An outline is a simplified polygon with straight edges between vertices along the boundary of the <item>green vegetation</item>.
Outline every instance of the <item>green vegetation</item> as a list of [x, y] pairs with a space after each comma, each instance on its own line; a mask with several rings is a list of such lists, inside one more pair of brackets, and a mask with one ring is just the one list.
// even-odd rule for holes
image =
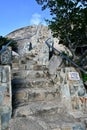
[[82, 77], [82, 78], [84, 82], [87, 81], [87, 74], [84, 74], [83, 72]]
[[39, 5], [41, 5], [42, 9], [43, 10], [44, 10], [48, 8], [52, 17], [52, 19], [50, 20], [46, 20], [48, 23], [49, 28], [52, 30], [54, 38], [55, 37], [60, 37], [60, 40], [64, 41], [61, 43], [63, 44], [67, 47], [68, 47], [71, 52], [72, 52], [73, 56], [73, 61], [78, 60], [78, 62], [81, 62], [80, 66], [84, 69], [87, 62], [87, 50], [83, 51], [81, 55], [79, 57], [75, 52], [77, 47], [81, 47], [85, 45], [87, 45], [87, 1], [85, 0], [36, 0]]
[[12, 42], [9, 46], [13, 47], [12, 48], [12, 50], [17, 51], [17, 42], [12, 39], [11, 39], [4, 37], [0, 36], [0, 50], [3, 48], [1, 47], [5, 45], [9, 42], [12, 41]]

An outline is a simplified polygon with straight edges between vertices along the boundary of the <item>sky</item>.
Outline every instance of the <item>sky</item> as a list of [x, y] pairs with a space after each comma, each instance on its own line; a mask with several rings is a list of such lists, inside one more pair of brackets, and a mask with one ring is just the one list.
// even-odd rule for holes
[[11, 32], [19, 28], [32, 25], [35, 24], [37, 25], [41, 23], [42, 24], [46, 25], [46, 24], [44, 19], [48, 18], [49, 19], [51, 17], [49, 11], [49, 10], [42, 11], [41, 8], [41, 6], [37, 4], [38, 3], [34, 0], [1, 0], [0, 3], [0, 36], [5, 36]]

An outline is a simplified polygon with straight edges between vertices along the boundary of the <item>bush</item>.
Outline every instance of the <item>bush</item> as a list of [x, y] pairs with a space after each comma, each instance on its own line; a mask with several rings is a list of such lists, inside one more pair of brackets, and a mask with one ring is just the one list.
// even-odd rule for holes
[[87, 81], [87, 74], [82, 73], [82, 78], [84, 82]]
[[13, 48], [11, 49], [17, 52], [17, 46], [18, 48], [17, 43], [15, 40], [4, 37], [0, 36], [0, 51], [2, 49], [2, 45], [3, 46], [10, 42], [11, 40], [11, 44], [8, 46], [10, 46]]

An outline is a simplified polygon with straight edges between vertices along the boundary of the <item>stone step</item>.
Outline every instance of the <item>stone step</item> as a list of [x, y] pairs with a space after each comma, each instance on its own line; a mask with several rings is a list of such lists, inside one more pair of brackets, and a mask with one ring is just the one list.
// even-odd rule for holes
[[[54, 100], [48, 101], [48, 102], [43, 101], [31, 102], [27, 105], [19, 107], [14, 110], [13, 115], [14, 119], [13, 117], [13, 122], [12, 122], [11, 122], [12, 126], [13, 126], [15, 126], [15, 129], [10, 129], [13, 130], [19, 130], [19, 128], [22, 130], [25, 130], [25, 128], [28, 128], [27, 130], [30, 128], [30, 129], [33, 130], [40, 130], [38, 129], [43, 130], [86, 130], [86, 126], [85, 122], [86, 120], [85, 118], [82, 122], [81, 119], [75, 118], [71, 115], [72, 114], [68, 112], [66, 108], [65, 108], [63, 103], [57, 99]], [[23, 122], [26, 122], [27, 127], [25, 125], [24, 127], [25, 123]], [[21, 123], [23, 124], [20, 124], [20, 122], [21, 120], [22, 121]], [[23, 127], [17, 127], [19, 126], [17, 125], [21, 126]], [[32, 124], [31, 127], [30, 126], [31, 123]], [[14, 125], [12, 123], [13, 123], [14, 121], [14, 123]], [[29, 121], [30, 123], [29, 125]], [[18, 122], [18, 125], [17, 124]], [[37, 127], [34, 127], [35, 126]]]
[[[37, 121], [39, 119], [45, 122], [43, 123], [48, 125], [50, 129], [46, 129], [48, 130], [53, 129], [51, 130], [55, 130], [59, 128], [64, 128], [62, 129], [58, 129], [61, 130], [86, 130], [85, 127], [86, 129], [85, 123], [87, 120], [87, 118], [84, 118], [84, 119], [82, 122], [81, 118], [74, 118], [70, 111], [67, 111], [67, 110], [63, 103], [57, 99], [53, 100], [47, 102], [43, 101], [44, 102], [40, 101], [34, 102], [30, 102], [28, 105], [19, 107], [14, 110], [13, 115], [15, 117], [26, 117], [24, 118], [31, 117], [33, 120], [34, 116]], [[81, 122], [81, 124], [83, 123], [83, 125], [79, 125]], [[72, 129], [69, 128], [74, 128]], [[76, 124], [78, 125], [75, 125]]]
[[29, 57], [22, 57], [24, 58], [20, 57], [18, 61], [16, 61], [12, 62], [12, 69], [17, 68], [18, 65], [19, 68], [23, 68], [25, 66], [26, 68], [26, 65], [30, 65], [28, 66], [32, 65], [36, 65], [37, 61], [36, 62], [35, 58]]
[[55, 99], [58, 99], [56, 98], [60, 99], [60, 89], [58, 87], [54, 87], [52, 88], [36, 88], [26, 89], [22, 88], [24, 89], [18, 89], [20, 90], [17, 89], [13, 90], [13, 106], [17, 106], [16, 105], [20, 106], [21, 104], [25, 105], [29, 103], [29, 102], [42, 101], [47, 101]]
[[11, 116], [12, 112], [11, 107], [5, 105], [1, 105], [0, 103], [0, 130], [8, 130], [9, 126], [9, 121], [11, 120]]
[[48, 72], [48, 67], [45, 65], [40, 65], [37, 63], [35, 62], [37, 61], [32, 61], [34, 62], [28, 62], [24, 64], [18, 63], [12, 63], [12, 71], [15, 72], [17, 70], [23, 70], [21, 69], [26, 70], [39, 70], [37, 71], [42, 70], [47, 70]]
[[46, 102], [48, 101], [44, 101], [30, 102], [29, 103], [25, 105], [21, 105], [20, 107], [15, 107], [14, 111], [13, 112], [13, 116], [16, 117], [28, 116], [33, 115], [39, 115], [41, 114], [44, 115], [46, 114], [51, 115], [49, 114], [54, 115], [56, 112], [56, 114], [59, 113], [64, 113], [65, 112], [65, 108], [62, 106], [61, 101], [59, 101], [58, 97], [57, 99]]
[[27, 60], [32, 59], [37, 55], [39, 54], [37, 52], [32, 50], [33, 51], [24, 55]]
[[48, 70], [48, 66], [44, 65], [35, 65], [33, 69], [36, 70]]
[[27, 64], [31, 65], [34, 64], [34, 66], [37, 62], [33, 59], [28, 58], [26, 61], [26, 59], [24, 60], [20, 60], [20, 64]]
[[18, 117], [20, 118], [16, 117], [16, 118], [11, 120], [10, 123], [10, 129], [13, 130], [26, 130], [24, 129], [29, 130], [87, 130], [85, 126], [84, 127], [84, 123], [79, 122], [75, 121], [69, 120], [69, 122], [72, 121], [71, 123], [65, 122], [67, 121], [62, 120], [64, 119], [59, 120], [60, 116], [61, 115], [56, 115], [56, 118], [55, 118], [48, 116], [48, 118], [41, 117], [39, 116], [40, 117], [35, 116], [31, 117], [33, 116], [23, 117]]
[[12, 63], [12, 70], [15, 70], [13, 71], [18, 70], [19, 70], [19, 63]]
[[46, 78], [30, 79], [18, 78], [16, 78], [12, 80], [12, 89], [15, 90], [13, 89], [27, 88], [43, 88], [50, 87], [54, 87], [55, 84], [53, 80]]
[[29, 65], [31, 64], [26, 64], [26, 68], [24, 69], [29, 70], [29, 69], [32, 70], [48, 70], [48, 67], [45, 65], [33, 64]]
[[16, 68], [20, 70], [23, 69], [32, 69], [34, 64], [35, 65], [36, 65], [36, 61], [32, 60], [28, 61], [21, 61], [18, 63], [12, 63], [12, 70], [16, 70]]
[[12, 73], [12, 77], [15, 78], [27, 78], [31, 79], [36, 78], [45, 78], [46, 76], [47, 71], [43, 70], [45, 71], [41, 70], [40, 71], [38, 70], [39, 71], [35, 70], [16, 70], [14, 71], [13, 69]]

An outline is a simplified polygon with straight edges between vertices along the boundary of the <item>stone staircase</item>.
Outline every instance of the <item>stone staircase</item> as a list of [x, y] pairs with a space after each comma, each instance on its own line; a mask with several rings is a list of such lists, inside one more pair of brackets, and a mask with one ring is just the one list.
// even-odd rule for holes
[[[24, 63], [23, 59], [19, 62], [21, 62], [21, 65], [19, 65], [19, 69], [15, 70], [15, 68], [13, 68], [12, 73], [12, 78], [13, 78], [12, 82], [13, 98], [13, 108], [16, 107], [18, 107], [19, 110], [19, 106], [23, 106], [28, 105], [32, 102], [46, 102], [57, 99], [59, 100], [60, 98], [58, 85], [57, 87], [55, 80], [52, 79], [55, 77], [50, 77], [52, 76], [48, 73], [48, 69], [46, 65], [41, 65], [37, 64], [37, 62], [33, 60], [32, 56], [30, 55], [27, 56], [30, 58], [26, 59], [26, 62]], [[21, 69], [24, 68], [25, 65], [25, 69]], [[31, 59], [32, 57], [32, 61]]]
[[[87, 130], [86, 127], [86, 117], [82, 118], [76, 118], [71, 114], [73, 113], [70, 114], [67, 108], [69, 104], [65, 104], [64, 106], [64, 101], [62, 95], [61, 90], [63, 79], [63, 78], [59, 78], [59, 75], [61, 76], [61, 74], [51, 74], [49, 72], [47, 64], [41, 64], [38, 59], [39, 59], [39, 51], [35, 51], [35, 50], [27, 54], [23, 57], [19, 58], [20, 59], [16, 61], [15, 59], [13, 60], [12, 69], [12, 82], [13, 104], [13, 115], [12, 119], [10, 123], [10, 129], [13, 130], [60, 130]], [[59, 68], [58, 73], [60, 73], [61, 69], [60, 70]]]

